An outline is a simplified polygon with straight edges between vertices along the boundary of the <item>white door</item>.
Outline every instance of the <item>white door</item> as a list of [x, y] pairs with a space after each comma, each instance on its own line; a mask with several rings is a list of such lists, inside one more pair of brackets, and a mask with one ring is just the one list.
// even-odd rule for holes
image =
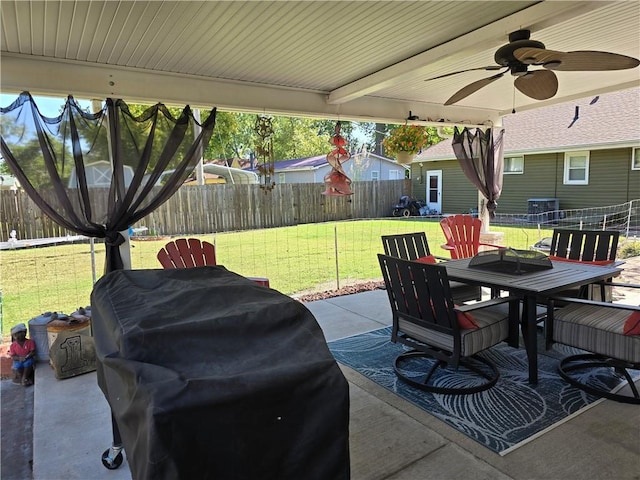
[[426, 201], [431, 213], [442, 214], [442, 170], [430, 170], [426, 172]]

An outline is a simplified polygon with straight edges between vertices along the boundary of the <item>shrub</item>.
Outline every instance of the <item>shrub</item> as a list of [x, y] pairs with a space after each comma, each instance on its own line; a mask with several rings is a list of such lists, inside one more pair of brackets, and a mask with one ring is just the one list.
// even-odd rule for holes
[[627, 243], [620, 249], [619, 256], [622, 259], [638, 256], [640, 256], [640, 241], [635, 241]]

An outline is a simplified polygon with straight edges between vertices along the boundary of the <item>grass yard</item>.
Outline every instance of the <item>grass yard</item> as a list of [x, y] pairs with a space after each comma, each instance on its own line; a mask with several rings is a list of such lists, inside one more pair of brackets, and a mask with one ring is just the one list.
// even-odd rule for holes
[[[358, 282], [381, 279], [376, 253], [382, 253], [381, 235], [425, 231], [433, 254], [448, 257], [448, 253], [439, 246], [445, 241], [439, 225], [434, 219], [411, 218], [349, 221], [302, 225], [270, 229], [202, 235], [188, 235], [215, 243], [218, 264], [242, 275], [269, 277], [271, 287], [289, 295], [303, 292], [329, 290]], [[67, 244], [0, 252], [0, 282], [2, 293], [2, 334], [6, 339], [12, 326], [30, 319], [46, 311], [58, 311], [70, 313], [79, 307], [88, 305], [92, 286], [91, 252], [89, 243]], [[551, 230], [538, 231], [532, 228], [492, 226], [491, 230], [504, 232], [504, 243], [512, 248], [527, 249], [540, 238], [551, 235]], [[153, 241], [132, 241], [132, 268], [139, 269], [160, 268], [155, 255], [167, 240]], [[104, 244], [95, 242], [95, 258], [97, 277], [101, 277], [104, 267]]]

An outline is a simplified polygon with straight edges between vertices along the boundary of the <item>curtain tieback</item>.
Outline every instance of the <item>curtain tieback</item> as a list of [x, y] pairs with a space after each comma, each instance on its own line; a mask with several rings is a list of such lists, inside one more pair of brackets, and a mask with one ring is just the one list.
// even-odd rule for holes
[[105, 241], [106, 245], [110, 246], [117, 247], [125, 243], [125, 238], [117, 231], [107, 231], [105, 237]]

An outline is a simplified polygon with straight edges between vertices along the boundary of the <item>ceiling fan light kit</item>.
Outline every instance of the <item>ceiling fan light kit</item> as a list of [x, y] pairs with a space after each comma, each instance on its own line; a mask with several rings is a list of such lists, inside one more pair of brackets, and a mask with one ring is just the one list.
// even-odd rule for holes
[[[515, 88], [525, 95], [536, 100], [545, 100], [554, 97], [558, 90], [558, 79], [554, 71], [608, 71], [634, 68], [640, 65], [640, 61], [635, 58], [609, 52], [595, 51], [580, 51], [566, 52], [547, 50], [544, 44], [538, 41], [530, 39], [530, 31], [525, 29], [512, 32], [509, 36], [509, 43], [501, 47], [495, 52], [494, 59], [497, 65], [473, 68], [438, 76], [427, 80], [432, 80], [470, 71], [482, 70], [489, 71], [505, 68], [500, 73], [471, 83], [454, 93], [443, 105], [451, 105], [460, 101], [484, 87], [504, 76], [508, 71], [516, 78], [514, 82]], [[543, 68], [533, 70], [528, 69], [535, 66]]]

